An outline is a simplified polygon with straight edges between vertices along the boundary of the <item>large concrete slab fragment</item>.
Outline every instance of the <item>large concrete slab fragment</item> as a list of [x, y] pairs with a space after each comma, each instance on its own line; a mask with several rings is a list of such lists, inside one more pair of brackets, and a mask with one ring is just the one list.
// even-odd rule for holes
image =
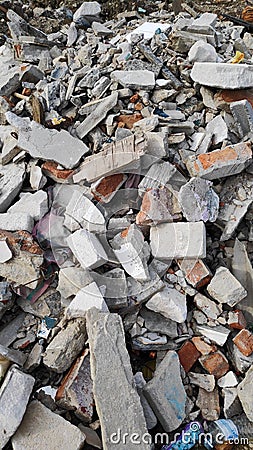
[[181, 378], [180, 371], [180, 362], [177, 353], [173, 351], [169, 351], [156, 370], [154, 378], [145, 385], [143, 389], [143, 392], [163, 427], [165, 431], [169, 432], [177, 429], [185, 418], [186, 394]]
[[3, 448], [16, 431], [20, 424], [24, 415], [27, 405], [30, 396], [35, 382], [34, 378], [30, 375], [28, 375], [20, 371], [17, 367], [13, 366], [8, 372], [0, 389], [0, 447]]
[[253, 66], [245, 64], [214, 63], [212, 62], [196, 62], [193, 67], [191, 72], [191, 76], [192, 80], [200, 84], [207, 86], [225, 89], [243, 89], [252, 87], [253, 83]]
[[[87, 312], [86, 320], [91, 354], [91, 374], [94, 385], [94, 396], [102, 430], [103, 448], [106, 450], [114, 449], [121, 445], [120, 442], [115, 443], [119, 429], [121, 432], [121, 436], [128, 432], [127, 445], [128, 450], [136, 450], [136, 445], [129, 439], [133, 433], [138, 433], [139, 436], [143, 436], [147, 431], [143, 410], [137, 393], [133, 386], [134, 384], [129, 356], [126, 349], [123, 326], [121, 318], [118, 314], [102, 313], [94, 308]], [[142, 443], [141, 450], [146, 450], [150, 449], [150, 445]]]
[[12, 445], [14, 450], [32, 450], [36, 449], [45, 450], [61, 450], [65, 448], [69, 450], [80, 450], [83, 446], [85, 439], [84, 434], [76, 427], [59, 415], [54, 413], [44, 405], [38, 401], [33, 401], [28, 407], [21, 425], [12, 440]]
[[28, 119], [20, 118], [11, 112], [7, 112], [6, 115], [7, 121], [18, 130], [18, 137], [17, 144], [19, 148], [26, 151], [34, 158], [39, 158], [46, 160], [54, 161], [66, 168], [72, 168], [76, 166], [80, 160], [89, 150], [87, 146], [79, 139], [72, 136], [71, 134], [64, 130], [58, 131], [54, 129], [48, 129], [36, 122]]

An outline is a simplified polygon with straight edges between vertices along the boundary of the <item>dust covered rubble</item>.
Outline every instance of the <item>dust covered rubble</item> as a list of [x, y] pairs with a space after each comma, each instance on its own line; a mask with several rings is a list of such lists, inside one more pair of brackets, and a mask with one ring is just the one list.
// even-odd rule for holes
[[[99, 2], [82, 3], [77, 10], [21, 7], [16, 10], [6, 9], [9, 33], [0, 49], [0, 367], [0, 447], [7, 450], [60, 449], [122, 448], [124, 438], [129, 450], [136, 448], [136, 437], [141, 440], [141, 449], [168, 449], [176, 433], [203, 431], [214, 437], [222, 428], [224, 441], [232, 435], [252, 438], [252, 394], [253, 336], [252, 332], [253, 256], [253, 168], [252, 156], [253, 104], [252, 85], [253, 79], [252, 36], [243, 29], [210, 13], [200, 14], [178, 1], [178, 15], [159, 2], [153, 12], [140, 8], [104, 21]], [[58, 31], [42, 31], [35, 25], [45, 19], [58, 21]], [[166, 433], [167, 442], [155, 441], [158, 433]]]

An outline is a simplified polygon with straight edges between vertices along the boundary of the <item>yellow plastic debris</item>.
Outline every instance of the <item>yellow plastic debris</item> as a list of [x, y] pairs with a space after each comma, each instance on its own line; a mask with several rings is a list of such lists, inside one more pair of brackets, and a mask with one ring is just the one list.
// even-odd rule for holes
[[62, 118], [57, 119], [59, 118], [54, 118], [52, 119], [52, 123], [53, 125], [57, 125], [61, 124], [61, 123], [66, 121], [66, 119]]
[[236, 64], [239, 63], [244, 60], [244, 53], [239, 52], [241, 51], [236, 51], [236, 53], [234, 57], [231, 61], [232, 64]]

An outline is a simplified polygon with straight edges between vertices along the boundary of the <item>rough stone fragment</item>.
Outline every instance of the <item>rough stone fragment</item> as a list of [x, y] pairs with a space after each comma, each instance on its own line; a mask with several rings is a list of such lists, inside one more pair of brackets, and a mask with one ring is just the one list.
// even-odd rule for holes
[[141, 282], [132, 278], [133, 277], [128, 277], [127, 281], [128, 289], [128, 296], [134, 299], [134, 304], [140, 304], [151, 297], [154, 294], [159, 291], [164, 287], [164, 283], [156, 272], [150, 270], [150, 280], [145, 281]]
[[18, 67], [14, 67], [10, 68], [6, 71], [6, 69], [3, 64], [0, 71], [0, 96], [7, 96], [7, 97], [11, 95], [18, 89], [20, 84], [19, 75], [19, 71]]
[[135, 279], [141, 281], [145, 281], [149, 279], [149, 274], [147, 262], [146, 249], [147, 248], [144, 241], [144, 237], [142, 233], [136, 225], [132, 224], [127, 230], [123, 231], [120, 235], [116, 235], [114, 239], [111, 242], [115, 254], [120, 263], [127, 273]]
[[229, 371], [228, 373], [219, 379], [217, 383], [219, 387], [225, 388], [230, 387], [234, 387], [238, 385], [238, 381], [236, 376], [233, 371]]
[[90, 232], [99, 233], [103, 233], [105, 229], [105, 221], [104, 217], [102, 213], [91, 200], [84, 195], [80, 192], [74, 191], [69, 203], [68, 204], [65, 213], [65, 219], [64, 224], [70, 231], [74, 231], [81, 228], [86, 229]]
[[211, 327], [203, 325], [197, 325], [196, 329], [201, 335], [209, 339], [219, 345], [222, 346], [225, 344], [231, 331], [225, 327], [221, 325], [213, 327]]
[[24, 415], [28, 401], [32, 391], [35, 381], [33, 377], [22, 372], [16, 367], [12, 366], [9, 370], [0, 389], [0, 435], [1, 449], [5, 446], [16, 431], [20, 424]]
[[252, 156], [251, 144], [248, 142], [244, 142], [222, 148], [224, 149], [216, 150], [209, 153], [201, 154], [197, 156], [190, 156], [186, 162], [187, 167], [192, 177], [198, 176], [210, 180], [230, 176], [239, 173], [250, 163]]
[[179, 359], [177, 353], [173, 351], [169, 351], [156, 370], [153, 379], [148, 382], [144, 387], [143, 392], [155, 413], [165, 431], [169, 432], [175, 430], [181, 424], [185, 417], [186, 395], [184, 387], [181, 380]]
[[25, 213], [29, 212], [29, 215], [36, 221], [40, 220], [48, 211], [48, 197], [45, 191], [40, 190], [33, 194], [27, 193], [22, 195], [19, 201], [18, 201], [12, 206], [8, 209], [8, 213]]
[[117, 104], [118, 98], [118, 92], [113, 92], [110, 96], [104, 98], [99, 102], [94, 110], [87, 117], [76, 129], [77, 134], [80, 139], [84, 138], [87, 134], [95, 128], [106, 116], [109, 111]]
[[190, 222], [188, 223], [172, 223], [160, 224], [151, 228], [150, 235], [151, 245], [151, 249], [153, 256], [164, 261], [180, 258], [190, 259], [197, 258], [205, 258], [206, 254], [206, 237], [205, 226], [203, 222]]
[[233, 274], [236, 278], [247, 291], [247, 296], [237, 305], [244, 313], [247, 320], [252, 321], [253, 317], [252, 297], [253, 295], [253, 269], [246, 249], [243, 243], [236, 238], [234, 248], [234, 253], [232, 261], [232, 270]]
[[238, 396], [241, 402], [244, 411], [246, 415], [250, 422], [253, 422], [253, 399], [252, 394], [253, 372], [253, 366], [251, 366], [249, 370], [247, 372], [244, 379], [238, 386]]
[[57, 391], [55, 400], [60, 406], [70, 410], [74, 410], [77, 417], [86, 422], [91, 422], [93, 413], [93, 388], [90, 371], [90, 360], [89, 351], [85, 350], [82, 354], [76, 361], [62, 381], [60, 386]]
[[134, 380], [137, 390], [138, 393], [140, 397], [141, 404], [143, 408], [144, 415], [145, 417], [148, 430], [152, 429], [153, 428], [157, 425], [157, 419], [153, 411], [147, 401], [143, 393], [143, 389], [146, 384], [146, 382], [143, 376], [142, 372], [137, 372], [134, 376]]
[[71, 319], [85, 317], [86, 313], [90, 308], [95, 307], [99, 310], [106, 312], [108, 309], [104, 299], [96, 283], [92, 282], [84, 287], [80, 290], [78, 292], [67, 308], [65, 314], [65, 315], [68, 320]]
[[107, 260], [107, 256], [104, 250], [102, 245], [96, 236], [88, 232], [87, 230], [82, 229], [76, 231], [71, 235], [67, 238], [67, 242], [71, 250], [76, 258], [84, 269], [91, 268], [95, 268], [100, 266], [104, 264]]
[[31, 166], [30, 175], [30, 182], [32, 189], [38, 190], [43, 188], [47, 181], [46, 177], [44, 176], [40, 167], [35, 165], [33, 165]]
[[81, 422], [80, 424], [79, 422], [78, 427], [84, 434], [85, 436], [85, 441], [87, 444], [99, 449], [102, 449], [102, 443], [100, 438], [96, 432], [96, 431], [89, 427], [84, 426]]
[[207, 288], [208, 293], [216, 300], [221, 303], [225, 303], [232, 307], [239, 303], [242, 299], [246, 297], [247, 292], [240, 283], [231, 273], [226, 267], [219, 267]]
[[253, 109], [251, 105], [248, 100], [241, 100], [236, 102], [232, 102], [230, 105], [230, 109], [235, 120], [241, 139], [245, 138], [248, 134], [253, 132]]
[[180, 216], [181, 209], [178, 202], [177, 196], [177, 192], [171, 188], [165, 187], [160, 188], [162, 189], [153, 188], [146, 192], [145, 193], [143, 198], [140, 212], [136, 215], [136, 223], [139, 225], [149, 225], [156, 224], [164, 222], [172, 222], [175, 220], [180, 219], [181, 215]]
[[59, 280], [57, 288], [63, 298], [68, 298], [77, 294], [82, 288], [91, 283], [92, 283], [93, 279], [90, 273], [86, 270], [82, 268], [74, 267], [68, 267], [64, 268], [61, 268], [59, 272]]
[[79, 21], [79, 19], [83, 17], [88, 19], [92, 17], [99, 17], [99, 16], [101, 12], [101, 7], [99, 3], [95, 1], [88, 2], [84, 1], [81, 5], [75, 12], [73, 16], [74, 23]]
[[222, 307], [203, 295], [199, 293], [194, 297], [194, 301], [196, 305], [207, 317], [212, 319], [216, 319], [219, 317], [222, 312]]
[[33, 229], [34, 223], [34, 221], [30, 214], [24, 212], [22, 213], [4, 213], [0, 214], [0, 229], [8, 231], [19, 231], [23, 230], [27, 231], [31, 233]]
[[145, 141], [137, 142], [134, 136], [129, 136], [127, 138], [105, 145], [99, 153], [85, 158], [85, 161], [81, 164], [78, 172], [72, 176], [75, 183], [78, 183], [83, 180], [87, 180], [89, 182], [93, 182], [104, 176], [108, 176], [114, 174], [115, 172], [127, 170], [134, 164], [138, 169], [140, 162], [140, 157], [145, 153], [146, 149]]
[[45, 366], [58, 373], [61, 373], [67, 370], [83, 348], [86, 338], [85, 320], [81, 319], [76, 319], [68, 322], [65, 328], [59, 331], [59, 332], [53, 339], [47, 347], [45, 355], [43, 359]]
[[215, 377], [212, 375], [204, 374], [189, 372], [188, 375], [190, 382], [190, 383], [198, 386], [203, 389], [207, 392], [211, 392], [214, 390], [215, 386]]
[[155, 85], [155, 80], [154, 73], [150, 71], [146, 70], [130, 70], [126, 71], [122, 70], [118, 70], [111, 73], [111, 79], [120, 83], [123, 87], [127, 88], [134, 89], [152, 90]]
[[217, 388], [212, 391], [213, 392], [208, 392], [200, 387], [199, 390], [198, 398], [197, 399], [196, 406], [200, 408], [203, 419], [210, 421], [214, 421], [219, 419], [220, 414], [219, 393]]
[[164, 317], [164, 316], [158, 313], [156, 313], [152, 310], [142, 307], [141, 312], [141, 316], [144, 320], [144, 327], [148, 329], [148, 330], [152, 332], [156, 332], [161, 334], [166, 335], [171, 338], [174, 338], [178, 336], [177, 328], [177, 324], [176, 322]]
[[12, 257], [13, 256], [11, 251], [6, 241], [4, 240], [0, 240], [0, 264], [4, 263], [10, 260]]
[[179, 192], [179, 202], [182, 208], [183, 214], [188, 222], [195, 222], [203, 220], [205, 222], [209, 221], [211, 222], [215, 222], [217, 218], [219, 209], [219, 198], [212, 188], [211, 189], [212, 184], [210, 181], [199, 178], [192, 178], [189, 182], [182, 186]]
[[203, 367], [205, 369], [212, 375], [219, 379], [220, 378], [226, 374], [229, 370], [229, 364], [227, 358], [220, 352], [216, 352], [214, 353], [210, 353], [212, 354], [206, 356], [202, 356], [199, 360], [199, 361]]
[[243, 89], [252, 87], [253, 81], [253, 70], [252, 66], [245, 64], [213, 63], [215, 62], [196, 62], [193, 67], [191, 74], [191, 78], [196, 82], [203, 85], [213, 87], [225, 89]]
[[6, 115], [7, 121], [18, 130], [18, 139], [17, 143], [20, 148], [26, 151], [34, 158], [39, 158], [41, 159], [55, 161], [65, 167], [71, 169], [77, 165], [81, 157], [89, 151], [88, 147], [80, 140], [72, 136], [65, 130], [58, 131], [54, 129], [48, 129], [34, 121], [31, 121], [27, 118], [20, 118], [10, 111]]
[[216, 62], [218, 58], [217, 52], [213, 46], [202, 40], [198, 40], [200, 41], [195, 42], [191, 48], [188, 54], [188, 57], [189, 61], [193, 63], [198, 62]]
[[0, 355], [5, 358], [14, 363], [22, 367], [24, 366], [27, 356], [23, 353], [17, 350], [7, 347], [6, 347], [1, 344], [0, 345]]
[[24, 449], [29, 450], [33, 450], [36, 448], [42, 450], [62, 450], [62, 448], [68, 448], [68, 450], [81, 450], [85, 441], [85, 437], [81, 431], [76, 427], [59, 415], [53, 412], [37, 400], [33, 400], [28, 407], [21, 425], [13, 437], [12, 442], [13, 450], [20, 450]]
[[206, 133], [212, 135], [212, 143], [215, 145], [221, 143], [227, 139], [228, 135], [228, 128], [226, 123], [223, 118], [219, 115], [218, 115], [207, 124], [206, 129]]
[[233, 339], [233, 341], [243, 355], [248, 356], [250, 356], [253, 352], [253, 335], [250, 331], [246, 329], [242, 329]]
[[224, 405], [223, 409], [225, 418], [228, 419], [232, 418], [241, 414], [242, 414], [242, 407], [240, 401], [238, 397], [238, 393], [237, 388], [229, 387], [227, 387], [222, 389], [222, 394], [224, 398]]
[[164, 289], [152, 296], [150, 300], [146, 304], [147, 308], [160, 314], [167, 318], [179, 323], [186, 321], [187, 313], [186, 296], [177, 291], [174, 287], [165, 286]]
[[17, 195], [21, 189], [25, 175], [25, 168], [21, 165], [9, 164], [4, 167], [0, 166], [0, 194], [1, 192], [0, 201], [0, 213], [5, 212]]
[[211, 277], [211, 273], [209, 269], [204, 262], [200, 259], [187, 260], [183, 259], [184, 260], [177, 260], [177, 263], [184, 274], [186, 281], [195, 288], [199, 288], [205, 286], [210, 281]]
[[178, 352], [179, 359], [181, 364], [186, 372], [190, 372], [189, 371], [201, 355], [201, 354], [197, 349], [193, 343], [189, 341], [186, 341], [183, 345]]
[[110, 310], [117, 310], [126, 306], [127, 306], [127, 297], [128, 293], [127, 286], [127, 282], [126, 278], [125, 271], [120, 268], [116, 268], [107, 272], [100, 274], [93, 272], [93, 277], [102, 292], [105, 291], [103, 294], [107, 305]]
[[[141, 435], [147, 432], [145, 420], [140, 400], [136, 391], [133, 387], [133, 377], [128, 354], [125, 346], [124, 331], [122, 321], [119, 315], [108, 313], [100, 313], [94, 308], [87, 312], [87, 328], [89, 340], [91, 356], [91, 376], [93, 380], [93, 391], [102, 431], [103, 449], [110, 450], [115, 446], [111, 439], [113, 433], [117, 433], [118, 428], [124, 433], [129, 433], [128, 436], [135, 432]], [[127, 439], [127, 449], [134, 450], [136, 446]], [[150, 445], [146, 444], [142, 444], [143, 450], [150, 450]], [[112, 391], [117, 392], [117, 396], [110, 395]]]

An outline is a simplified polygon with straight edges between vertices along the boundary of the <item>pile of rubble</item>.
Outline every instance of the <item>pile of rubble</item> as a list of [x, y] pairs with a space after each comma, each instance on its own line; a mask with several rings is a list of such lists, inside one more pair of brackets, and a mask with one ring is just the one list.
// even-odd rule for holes
[[[84, 2], [74, 13], [65, 7], [55, 11], [63, 24], [57, 33], [45, 34], [11, 9], [7, 10], [9, 34], [0, 50], [0, 336], [0, 448], [17, 450], [71, 450], [100, 448], [155, 449], [189, 449], [195, 445], [200, 434], [210, 436], [203, 443], [207, 449], [228, 449], [240, 438], [253, 438], [253, 400], [251, 389], [253, 378], [253, 268], [253, 168], [251, 142], [253, 138], [253, 37], [240, 26], [218, 20], [214, 13], [198, 14], [186, 4], [178, 15], [165, 10], [158, 1], [156, 11], [147, 16], [144, 8], [122, 14], [106, 23], [102, 22], [98, 2]], [[188, 433], [192, 442], [184, 447], [183, 433]], [[44, 15], [43, 8], [35, 8], [34, 15]]]

